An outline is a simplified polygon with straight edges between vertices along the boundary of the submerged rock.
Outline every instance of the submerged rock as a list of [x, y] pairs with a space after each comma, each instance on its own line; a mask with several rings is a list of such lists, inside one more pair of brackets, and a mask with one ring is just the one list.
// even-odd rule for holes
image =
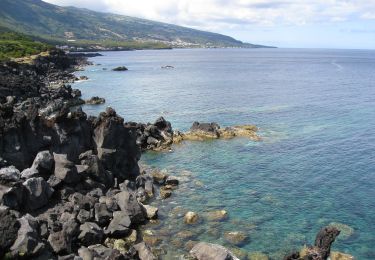
[[334, 227], [340, 231], [340, 236], [339, 234], [338, 239], [346, 240], [347, 239], [351, 237], [354, 233], [354, 229], [351, 227], [345, 224], [336, 222], [331, 222], [328, 226]]
[[210, 221], [222, 221], [228, 218], [228, 214], [226, 210], [215, 210], [217, 211], [212, 211], [207, 213], [207, 219]]
[[190, 211], [186, 213], [184, 217], [184, 222], [187, 224], [194, 224], [198, 222], [199, 218], [198, 214], [194, 212]]
[[241, 244], [245, 243], [248, 238], [248, 237], [244, 232], [238, 231], [233, 231], [229, 232], [225, 232], [224, 235], [225, 240], [234, 245], [241, 245]]
[[224, 247], [216, 244], [214, 244], [203, 242], [201, 242], [197, 244], [190, 250], [190, 255], [196, 259], [201, 260], [239, 260], [234, 254]]

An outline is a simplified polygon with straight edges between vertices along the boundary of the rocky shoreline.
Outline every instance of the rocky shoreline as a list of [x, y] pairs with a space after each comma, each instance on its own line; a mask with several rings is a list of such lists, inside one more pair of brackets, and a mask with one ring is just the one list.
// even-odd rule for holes
[[[0, 218], [0, 258], [15, 259], [158, 259], [148, 244], [139, 234], [138, 227], [157, 218], [158, 209], [147, 204], [159, 192], [160, 197], [167, 199], [178, 186], [178, 178], [141, 170], [138, 164], [142, 150], [170, 150], [172, 145], [187, 140], [207, 140], [224, 138], [245, 137], [258, 142], [257, 127], [249, 125], [222, 128], [216, 123], [193, 123], [190, 131], [183, 133], [173, 130], [170, 123], [161, 117], [152, 124], [126, 122], [110, 107], [96, 117], [88, 117], [80, 107], [86, 102], [81, 99], [81, 93], [67, 85], [77, 79], [72, 73], [88, 64], [86, 55], [69, 55], [61, 51], [52, 51], [49, 55], [37, 57], [29, 64], [10, 62], [0, 65]], [[285, 259], [327, 259], [332, 244], [339, 232], [336, 228], [323, 228], [318, 235], [314, 247], [310, 247], [302, 253], [289, 254]], [[238, 259], [232, 252], [218, 245], [201, 242], [191, 246], [190, 257], [196, 259]], [[186, 223], [194, 221], [194, 212], [185, 214]], [[92, 103], [105, 102], [96, 96]]]

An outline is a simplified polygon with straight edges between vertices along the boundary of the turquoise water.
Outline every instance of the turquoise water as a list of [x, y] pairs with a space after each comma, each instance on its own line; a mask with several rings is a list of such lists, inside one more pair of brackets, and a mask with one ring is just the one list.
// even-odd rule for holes
[[[109, 104], [128, 121], [153, 121], [162, 114], [176, 129], [187, 130], [194, 121], [215, 121], [224, 126], [236, 124], [257, 124], [264, 141], [254, 142], [242, 138], [207, 142], [189, 142], [174, 147], [174, 151], [169, 153], [148, 153], [143, 155], [142, 162], [167, 171], [182, 178], [182, 184], [169, 200], [162, 202], [157, 200], [152, 203], [160, 207], [161, 224], [147, 227], [165, 235], [161, 246], [174, 247], [170, 241], [178, 231], [189, 229], [195, 234], [193, 240], [204, 240], [230, 246], [222, 237], [225, 231], [245, 231], [250, 238], [240, 248], [245, 252], [260, 251], [277, 260], [286, 252], [312, 242], [321, 227], [332, 222], [342, 223], [354, 228], [354, 233], [335, 242], [333, 249], [349, 253], [360, 259], [375, 259], [375, 51], [343, 50], [313, 50], [263, 49], [255, 50], [226, 49], [202, 50], [183, 50], [119, 52], [105, 52], [104, 56], [91, 59], [98, 65], [88, 67], [79, 75], [87, 75], [91, 80], [76, 83], [86, 98], [96, 95], [106, 98], [107, 104], [100, 106], [86, 106], [85, 110], [90, 114], [96, 114]], [[181, 214], [171, 214], [179, 209], [197, 211], [204, 220], [191, 228], [182, 223]], [[204, 219], [205, 212], [217, 209], [226, 209], [230, 219], [219, 223], [213, 223]], [[126, 72], [113, 72], [109, 69], [123, 64], [130, 69]], [[175, 69], [160, 69], [166, 65], [173, 65]]]

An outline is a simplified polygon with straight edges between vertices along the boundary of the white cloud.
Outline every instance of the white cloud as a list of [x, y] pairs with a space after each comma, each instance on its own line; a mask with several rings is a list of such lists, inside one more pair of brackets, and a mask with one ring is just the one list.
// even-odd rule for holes
[[284, 25], [288, 26], [295, 25], [302, 25], [318, 23], [336, 23], [353, 19], [375, 19], [375, 0], [317, 0], [313, 1], [301, 0], [187, 0], [106, 0], [44, 0], [48, 2], [60, 5], [72, 5], [97, 10], [139, 17], [198, 28], [202, 29], [211, 30], [241, 28], [248, 26], [258, 25], [267, 27]]

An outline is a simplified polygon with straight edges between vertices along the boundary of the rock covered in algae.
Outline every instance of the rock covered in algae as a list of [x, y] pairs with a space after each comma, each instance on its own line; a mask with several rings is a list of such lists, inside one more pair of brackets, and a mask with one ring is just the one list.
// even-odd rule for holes
[[212, 211], [207, 213], [207, 219], [210, 221], [222, 221], [228, 218], [228, 214], [226, 210], [215, 210], [217, 211]]
[[198, 222], [199, 218], [198, 214], [194, 212], [190, 211], [186, 213], [184, 217], [184, 222], [187, 224], [194, 224]]
[[346, 240], [347, 239], [351, 237], [354, 233], [354, 229], [348, 225], [342, 223], [336, 222], [331, 222], [329, 225], [329, 226], [337, 228], [340, 232], [340, 236], [339, 234], [338, 239]]
[[238, 231], [231, 231], [229, 232], [225, 232], [224, 235], [225, 240], [234, 245], [240, 245], [244, 243], [248, 238], [248, 237], [244, 232]]

